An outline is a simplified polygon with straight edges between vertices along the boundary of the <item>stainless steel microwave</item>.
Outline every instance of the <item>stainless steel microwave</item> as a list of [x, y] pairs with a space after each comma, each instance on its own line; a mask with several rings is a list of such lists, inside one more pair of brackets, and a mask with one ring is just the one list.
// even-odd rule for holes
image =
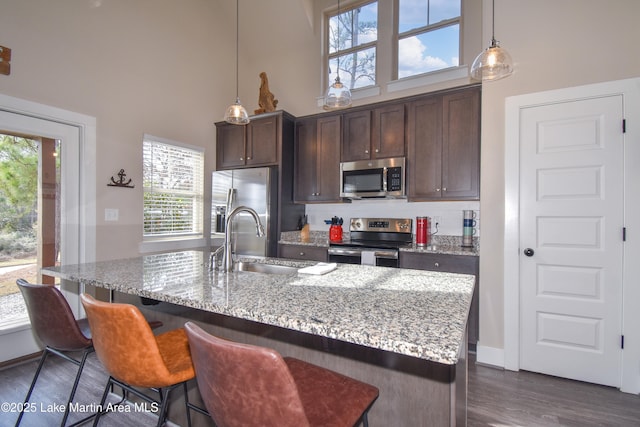
[[405, 198], [405, 157], [398, 158], [388, 158], [372, 160], [366, 160], [350, 162], [342, 162], [340, 165], [340, 196], [344, 198], [358, 199], [361, 198]]

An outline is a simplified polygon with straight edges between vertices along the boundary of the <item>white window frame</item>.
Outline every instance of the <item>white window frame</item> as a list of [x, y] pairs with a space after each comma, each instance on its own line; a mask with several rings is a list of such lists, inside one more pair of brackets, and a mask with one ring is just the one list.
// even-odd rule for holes
[[[147, 134], [143, 135], [143, 147], [149, 143], [154, 144], [167, 146], [173, 148], [191, 151], [199, 155], [198, 165], [194, 165], [200, 170], [195, 173], [193, 178], [196, 183], [197, 189], [193, 194], [185, 193], [181, 190], [181, 195], [186, 195], [193, 198], [194, 202], [192, 217], [193, 230], [189, 232], [146, 234], [144, 230], [144, 217], [142, 227], [143, 240], [138, 248], [141, 253], [155, 252], [167, 250], [177, 250], [204, 247], [206, 242], [204, 236], [204, 148], [183, 143]], [[167, 189], [157, 189], [144, 186], [143, 189], [144, 194], [160, 191], [167, 191]], [[143, 200], [143, 216], [146, 208]]]

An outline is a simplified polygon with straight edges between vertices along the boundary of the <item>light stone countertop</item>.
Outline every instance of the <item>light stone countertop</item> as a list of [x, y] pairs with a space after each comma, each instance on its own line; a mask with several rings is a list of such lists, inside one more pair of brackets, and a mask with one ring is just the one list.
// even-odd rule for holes
[[[295, 272], [291, 275], [244, 272], [222, 273], [209, 271], [209, 253], [205, 251], [182, 251], [127, 259], [58, 267], [43, 268], [44, 274], [112, 290], [220, 314], [322, 336], [453, 366], [458, 361], [460, 348], [465, 338], [465, 329], [475, 281], [475, 276], [405, 269], [339, 264], [335, 270], [324, 275], [308, 275]], [[263, 262], [301, 267], [315, 264], [311, 262], [268, 258], [242, 258], [246, 261]]]
[[[411, 247], [404, 248], [400, 248], [400, 252], [409, 252], [431, 254], [462, 255], [465, 256], [479, 256], [479, 239], [475, 237], [473, 240], [474, 246], [469, 248], [461, 246], [462, 236], [432, 235], [428, 246], [422, 247], [416, 246], [415, 241]], [[282, 232], [278, 244], [288, 244], [321, 247], [329, 248], [329, 243], [328, 232], [311, 230], [309, 234], [309, 238], [302, 240], [300, 231], [296, 231]], [[349, 241], [349, 232], [345, 231], [343, 235], [343, 241]]]

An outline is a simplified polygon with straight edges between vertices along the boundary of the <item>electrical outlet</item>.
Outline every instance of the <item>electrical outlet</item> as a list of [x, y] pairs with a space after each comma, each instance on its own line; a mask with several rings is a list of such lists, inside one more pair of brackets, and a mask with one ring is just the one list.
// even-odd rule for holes
[[117, 209], [113, 209], [107, 208], [104, 213], [104, 217], [105, 221], [118, 221], [119, 215], [119, 210]]
[[432, 216], [432, 221], [434, 224], [435, 225], [440, 223], [441, 221], [441, 217], [439, 216], [434, 216], [433, 218]]

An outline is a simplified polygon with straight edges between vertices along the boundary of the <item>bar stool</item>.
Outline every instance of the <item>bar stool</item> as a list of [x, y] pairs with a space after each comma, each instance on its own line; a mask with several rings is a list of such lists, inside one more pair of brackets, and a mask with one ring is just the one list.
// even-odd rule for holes
[[[95, 299], [87, 294], [81, 294], [81, 300], [86, 312], [93, 337], [93, 342], [97, 356], [110, 376], [104, 391], [100, 407], [104, 407], [111, 386], [116, 385], [148, 402], [160, 405], [157, 427], [161, 426], [167, 418], [168, 403], [171, 392], [178, 387], [183, 386], [188, 425], [191, 426], [190, 408], [207, 415], [206, 411], [189, 403], [187, 391], [187, 381], [193, 379], [195, 375], [185, 331], [181, 328], [154, 336], [149, 325], [138, 308], [130, 304], [106, 303]], [[160, 395], [157, 400], [133, 387], [152, 389]], [[98, 412], [93, 426], [97, 425], [102, 413]]]
[[[67, 402], [62, 420], [61, 426], [65, 425], [69, 414], [70, 404], [73, 400], [88, 355], [94, 351], [91, 335], [87, 319], [76, 320], [70, 307], [66, 300], [59, 290], [54, 285], [31, 284], [23, 279], [18, 279], [16, 282], [24, 298], [33, 331], [39, 339], [45, 346], [33, 379], [25, 398], [24, 403], [29, 401], [39, 375], [46, 359], [49, 354], [53, 354], [78, 366], [78, 370]], [[82, 351], [80, 359], [69, 356], [66, 352], [77, 352]], [[21, 423], [24, 412], [20, 412], [16, 423], [16, 427]], [[73, 425], [80, 424], [92, 417], [91, 415]]]
[[193, 323], [187, 322], [185, 327], [197, 376], [198, 389], [217, 427], [230, 427], [256, 425], [264, 427], [298, 427], [313, 426], [336, 427], [351, 427], [361, 423], [368, 427], [367, 413], [379, 395], [378, 388], [320, 367], [292, 358], [284, 358], [273, 349], [232, 342], [212, 336]]

